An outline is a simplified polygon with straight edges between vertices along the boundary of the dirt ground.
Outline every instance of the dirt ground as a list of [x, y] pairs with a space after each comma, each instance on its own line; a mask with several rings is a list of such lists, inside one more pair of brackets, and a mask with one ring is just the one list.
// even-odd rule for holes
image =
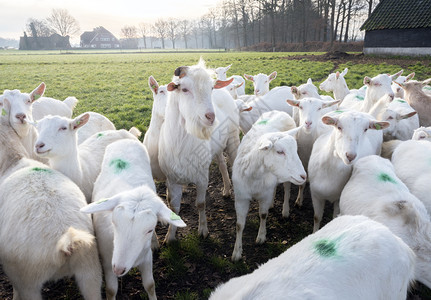
[[[291, 213], [288, 219], [282, 218], [281, 214], [283, 194], [281, 185], [277, 190], [274, 206], [270, 211], [267, 222], [267, 244], [257, 246], [254, 242], [257, 234], [258, 220], [257, 202], [252, 203], [248, 217], [243, 239], [244, 251], [244, 259], [247, 270], [232, 267], [224, 268], [216, 268], [205, 259], [189, 261], [184, 264], [186, 269], [183, 276], [177, 276], [173, 281], [172, 276], [168, 275], [171, 271], [160, 256], [160, 251], [154, 254], [153, 272], [156, 285], [156, 292], [159, 299], [204, 299], [209, 290], [213, 289], [219, 284], [246, 272], [250, 272], [269, 259], [278, 255], [289, 245], [296, 243], [312, 232], [313, 212], [309, 190], [307, 186], [303, 207], [299, 208], [293, 205], [296, 198], [297, 188], [293, 188], [290, 200], [291, 208]], [[217, 167], [213, 164], [210, 170], [210, 180], [207, 197], [207, 215], [210, 234], [208, 238], [200, 242], [202, 250], [209, 255], [230, 258], [235, 240], [235, 226], [236, 218], [233, 198], [223, 198], [221, 193], [222, 185], [221, 177]], [[189, 233], [197, 231], [197, 213], [194, 206], [195, 190], [192, 185], [184, 189], [180, 215], [188, 226], [177, 231], [180, 239]], [[380, 63], [397, 64], [404, 67], [414, 64], [415, 60], [370, 58], [360, 55], [346, 55], [342, 53], [334, 53], [321, 56], [306, 56], [310, 60], [333, 60], [338, 64], [350, 61], [354, 63]], [[52, 283], [47, 283], [43, 289], [43, 298], [48, 299], [82, 299], [72, 279], [67, 279]], [[147, 299], [141, 284], [139, 272], [133, 271], [119, 280], [119, 291], [116, 299]], [[0, 267], [0, 299], [12, 299], [12, 287]], [[427, 295], [431, 295], [430, 291], [418, 283], [408, 296], [409, 300], [431, 299]], [[162, 241], [166, 232], [166, 226], [157, 226], [158, 240]], [[331, 220], [332, 208], [327, 205], [323, 222], [324, 224]], [[158, 192], [163, 197], [165, 193], [165, 186], [161, 182], [158, 186]], [[194, 297], [182, 296], [187, 291], [194, 293]], [[300, 57], [289, 57], [285, 59], [301, 59], [305, 56]], [[167, 245], [160, 244], [162, 249]]]

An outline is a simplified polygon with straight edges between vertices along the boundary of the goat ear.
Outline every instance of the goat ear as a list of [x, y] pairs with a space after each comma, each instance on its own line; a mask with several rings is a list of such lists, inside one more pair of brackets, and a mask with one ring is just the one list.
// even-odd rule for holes
[[85, 113], [81, 115], [72, 120], [71, 124], [70, 125], [72, 130], [75, 130], [81, 127], [87, 123], [90, 117], [91, 116], [87, 113]]
[[302, 124], [301, 126], [288, 130], [286, 133], [290, 135], [296, 139], [296, 136], [298, 132], [299, 132], [302, 127]]
[[403, 70], [400, 70], [400, 71], [392, 75], [390, 75], [390, 76], [392, 80], [393, 81], [399, 77], [403, 72]]
[[338, 79], [340, 75], [340, 73], [338, 71], [334, 74], [336, 75], [336, 79]]
[[273, 146], [273, 142], [268, 139], [265, 139], [265, 140], [261, 142], [259, 146], [259, 150], [268, 150], [272, 148]]
[[312, 80], [313, 79], [309, 78], [308, 77], [307, 84], [313, 84]]
[[337, 123], [337, 119], [335, 118], [333, 118], [329, 116], [323, 116], [322, 118], [322, 122], [327, 125], [335, 125]]
[[364, 82], [364, 85], [371, 85], [372, 79], [370, 77], [366, 76], [364, 78], [363, 84]]
[[244, 74], [244, 76], [247, 80], [255, 82], [254, 81], [254, 77], [251, 75]]
[[381, 130], [382, 130], [390, 126], [390, 124], [389, 122], [377, 121], [370, 121], [369, 126], [370, 129]]
[[219, 80], [216, 81], [214, 85], [214, 89], [219, 89], [225, 87], [230, 84], [232, 83], [230, 82], [232, 82], [234, 78], [232, 78], [230, 79], [225, 81]]
[[431, 84], [431, 78], [427, 79], [423, 81], [422, 80], [422, 84], [423, 86]]
[[275, 71], [273, 72], [269, 75], [269, 81], [271, 81], [275, 79], [277, 75], [277, 72]]
[[152, 75], [149, 78], [148, 82], [149, 86], [154, 93], [157, 94], [158, 92], [159, 85], [158, 83]]
[[245, 82], [241, 82], [240, 84], [235, 85], [235, 89], [237, 89], [243, 85], [244, 83]]
[[1, 110], [1, 115], [4, 116], [8, 115], [10, 111], [10, 103], [8, 99], [6, 98], [4, 98], [3, 102], [3, 106]]
[[415, 111], [413, 111], [406, 114], [400, 115], [399, 115], [398, 119], [400, 120], [405, 119], [407, 119], [417, 114], [417, 112]]
[[46, 86], [44, 82], [42, 82], [39, 86], [30, 93], [30, 98], [32, 102], [33, 102], [40, 98], [44, 93]]
[[161, 210], [159, 211], [157, 215], [159, 220], [163, 223], [168, 223], [173, 225], [177, 227], [185, 227], [187, 226], [183, 220], [176, 214], [163, 203]]
[[228, 65], [225, 69], [225, 73], [231, 68], [232, 64], [230, 65]]
[[295, 100], [287, 99], [286, 101], [289, 105], [298, 107], [300, 103], [300, 100]]
[[245, 106], [241, 107], [240, 112], [249, 111], [250, 111], [254, 108], [252, 106], [246, 107], [248, 106], [243, 105]]
[[326, 108], [339, 103], [342, 101], [340, 100], [336, 100], [332, 101], [328, 101], [323, 103], [322, 108]]
[[300, 93], [298, 88], [296, 86], [292, 86], [291, 88], [291, 92], [295, 97], [296, 98], [300, 97]]
[[406, 78], [406, 81], [408, 81], [412, 79], [413, 79], [414, 75], [415, 77], [415, 72], [410, 73]]
[[176, 89], [178, 89], [178, 85], [173, 82], [170, 82], [167, 86], [167, 90], [171, 92], [175, 90]]
[[344, 77], [347, 73], [348, 72], [348, 68], [345, 68], [341, 74], [340, 75]]
[[115, 196], [111, 198], [104, 198], [97, 201], [89, 204], [85, 206], [80, 209], [81, 212], [89, 214], [94, 213], [105, 211], [111, 211], [118, 205], [120, 201], [120, 197]]

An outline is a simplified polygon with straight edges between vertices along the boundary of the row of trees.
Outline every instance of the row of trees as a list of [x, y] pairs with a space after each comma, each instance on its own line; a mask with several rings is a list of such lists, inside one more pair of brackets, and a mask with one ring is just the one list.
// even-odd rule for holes
[[[309, 41], [332, 42], [345, 42], [357, 40], [359, 32], [359, 26], [371, 12], [377, 0], [223, 0], [197, 20], [185, 19], [159, 19], [153, 23], [141, 23], [137, 26], [124, 26], [121, 30], [121, 35], [123, 46], [129, 48], [141, 47], [146, 48], [160, 47], [204, 48], [243, 48], [262, 43], [270, 43], [273, 48], [280, 43], [304, 43]], [[27, 35], [34, 37], [41, 37], [48, 36], [55, 32], [62, 36], [73, 36], [79, 32], [79, 26], [76, 20], [64, 9], [54, 9], [50, 17], [45, 20], [30, 19], [27, 24]], [[142, 44], [138, 45], [138, 39], [142, 39]]]
[[172, 48], [176, 48], [178, 44], [185, 48], [242, 48], [261, 43], [271, 43], [273, 48], [278, 43], [304, 43], [308, 41], [335, 42], [342, 42], [355, 41], [360, 33], [359, 27], [370, 13], [376, 4], [376, 0], [225, 0], [218, 3], [216, 7], [209, 9], [208, 13], [196, 20], [182, 19], [160, 19], [153, 23], [142, 23], [137, 26], [125, 26], [122, 30], [122, 38], [128, 40], [139, 38], [143, 40], [143, 48], [153, 47], [154, 43], [160, 43], [162, 48], [166, 48], [166, 42], [169, 41]]

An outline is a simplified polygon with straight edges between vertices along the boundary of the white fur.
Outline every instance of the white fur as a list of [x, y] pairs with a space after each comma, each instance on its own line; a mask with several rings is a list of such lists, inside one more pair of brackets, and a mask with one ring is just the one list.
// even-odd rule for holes
[[228, 78], [227, 77], [227, 71], [229, 70], [232, 65], [228, 65], [227, 67], [219, 67], [214, 70], [218, 80], [222, 80], [224, 81], [229, 79], [232, 78], [234, 79], [232, 83], [226, 87], [226, 88], [234, 99], [241, 95], [245, 95], [245, 81], [243, 77], [238, 75], [233, 75]]
[[152, 300], [156, 299], [154, 279], [152, 273], [152, 257], [151, 242], [157, 222], [169, 223], [182, 227], [186, 224], [180, 219], [172, 218], [172, 212], [155, 193], [155, 187], [151, 172], [149, 157], [144, 145], [136, 140], [125, 139], [114, 142], [107, 146], [100, 173], [95, 183], [92, 203], [80, 210], [87, 213], [95, 213], [93, 217], [95, 229], [105, 275], [107, 299], [114, 299], [117, 293], [118, 285], [117, 276], [123, 276], [133, 267], [138, 266], [141, 273], [143, 286]]
[[57, 115], [66, 117], [71, 118], [73, 113], [73, 111], [79, 101], [74, 97], [68, 97], [63, 101], [58, 100], [53, 98], [45, 97], [41, 97], [33, 103], [32, 116], [35, 121], [39, 120], [48, 115]]
[[338, 71], [335, 73], [331, 73], [326, 80], [322, 82], [319, 86], [320, 90], [322, 90], [326, 92], [333, 92], [334, 98], [337, 100], [343, 100], [350, 92], [354, 92], [357, 90], [355, 90], [350, 91], [345, 80], [344, 77], [347, 73], [349, 68], [345, 68], [342, 73], [338, 72]]
[[427, 141], [411, 140], [410, 141], [406, 141], [399, 145], [394, 151], [391, 159], [397, 175], [406, 185], [409, 188], [410, 192], [423, 202], [429, 214], [431, 215], [431, 186], [430, 182], [431, 176], [431, 143]]
[[[308, 164], [313, 146], [316, 139], [323, 134], [331, 130], [332, 128], [322, 123], [321, 119], [322, 115], [328, 111], [328, 109], [333, 110], [333, 106], [339, 103], [339, 101], [324, 101], [318, 98], [312, 98], [308, 97], [300, 100], [287, 100], [287, 102], [295, 108], [298, 112], [300, 130], [298, 132], [296, 136], [298, 147], [298, 154], [306, 171], [308, 170]], [[297, 198], [295, 204], [302, 207], [303, 199], [303, 193], [306, 183], [300, 186]]]
[[14, 299], [42, 299], [41, 290], [44, 283], [51, 280], [74, 276], [80, 290], [85, 299], [101, 299], [100, 291], [102, 282], [101, 271], [96, 244], [94, 238], [91, 218], [80, 213], [79, 209], [85, 205], [85, 197], [77, 186], [67, 177], [39, 162], [26, 158], [26, 152], [20, 143], [17, 135], [3, 119], [0, 128], [0, 190], [0, 259], [3, 270], [8, 277], [14, 288]]
[[431, 286], [431, 277], [429, 272], [431, 265], [431, 225], [429, 216], [422, 202], [410, 193], [406, 185], [396, 176], [393, 165], [387, 160], [375, 155], [362, 158], [356, 162], [353, 168], [352, 176], [342, 192], [340, 200], [340, 212], [344, 215], [364, 215], [387, 226], [394, 234], [398, 236], [414, 251], [417, 256], [417, 260], [415, 274], [415, 279], [420, 281], [429, 287]]
[[292, 107], [288, 104], [286, 102], [287, 99], [294, 99], [293, 95], [290, 87], [283, 86], [281, 87], [277, 87], [268, 92], [267, 94], [261, 97], [251, 96], [253, 99], [249, 101], [244, 101], [244, 98], [249, 98], [248, 95], [239, 97], [236, 101], [238, 102], [242, 100], [244, 103], [239, 106], [246, 105], [252, 107], [252, 111], [244, 111], [240, 113], [240, 128], [244, 134], [246, 134], [263, 113], [274, 110], [283, 111], [287, 113], [292, 116]]
[[369, 155], [376, 154], [380, 154], [381, 146], [383, 138], [381, 130], [390, 125], [386, 122], [378, 122], [370, 115], [365, 113], [354, 111], [337, 111], [326, 114], [322, 119], [325, 124], [333, 126], [333, 129], [329, 132], [320, 136], [314, 143], [308, 166], [308, 172], [310, 188], [314, 211], [314, 222], [313, 233], [319, 229], [323, 214], [325, 201], [327, 200], [334, 203], [334, 218], [338, 213], [339, 197], [351, 173], [352, 165], [360, 158]]
[[78, 145], [83, 143], [87, 139], [93, 135], [102, 131], [112, 130], [116, 130], [115, 126], [108, 118], [103, 115], [99, 113], [94, 112], [86, 112], [82, 114], [78, 116], [78, 118], [82, 117], [85, 113], [89, 114], [90, 117], [88, 121], [84, 126], [80, 127], [77, 133], [78, 137]]
[[149, 86], [152, 91], [153, 95], [153, 104], [151, 118], [149, 126], [144, 137], [143, 143], [147, 149], [150, 159], [152, 174], [155, 179], [159, 181], [164, 181], [166, 178], [161, 169], [159, 163], [158, 155], [159, 149], [159, 143], [160, 131], [165, 118], [165, 112], [167, 103], [168, 95], [167, 86], [165, 85], [160, 86], [153, 76], [149, 76]]
[[[406, 299], [408, 289], [414, 275], [415, 256], [412, 250], [400, 239], [384, 226], [363, 216], [344, 216], [335, 219], [329, 223], [318, 232], [307, 237], [288, 249], [279, 256], [268, 261], [252, 273], [232, 279], [218, 287], [210, 296], [210, 300], [269, 299], [287, 299], [291, 300], [318, 299], [330, 300], [337, 299], [350, 299], [354, 300], [371, 299]], [[334, 251], [325, 252], [323, 248], [327, 247]]]
[[86, 113], [74, 119], [56, 116], [49, 116], [44, 118], [37, 123], [37, 127], [39, 136], [35, 144], [35, 150], [36, 154], [49, 160], [49, 165], [54, 169], [59, 171], [74, 181], [81, 189], [84, 193], [88, 202], [90, 202], [94, 183], [100, 171], [104, 153], [106, 146], [119, 139], [136, 139], [136, 137], [125, 130], [104, 131], [96, 134], [87, 139], [81, 144], [77, 146], [77, 130], [86, 124], [90, 116]]
[[[208, 235], [207, 222], [205, 212], [205, 200], [209, 177], [208, 171], [212, 158], [210, 138], [214, 129], [218, 126], [215, 117], [215, 112], [212, 101], [212, 91], [214, 87], [220, 88], [224, 85], [212, 79], [210, 70], [206, 69], [202, 60], [198, 65], [178, 68], [175, 72], [180, 76], [174, 76], [173, 81], [168, 86], [168, 90], [172, 89], [168, 97], [165, 120], [162, 126], [159, 142], [159, 162], [162, 172], [166, 175], [170, 204], [170, 208], [179, 215], [182, 192], [182, 185], [195, 182], [197, 190], [196, 204], [199, 214], [199, 222], [198, 233], [204, 237]], [[167, 242], [175, 240], [176, 226], [170, 225], [166, 237]]]
[[270, 90], [270, 82], [275, 79], [277, 75], [277, 71], [275, 71], [268, 75], [261, 73], [258, 74], [253, 76], [251, 75], [244, 74], [244, 77], [248, 80], [252, 81], [253, 82], [254, 90], [254, 95], [257, 96], [262, 96], [269, 92]]
[[424, 126], [417, 128], [414, 132], [412, 138], [414, 140], [426, 140], [431, 141], [431, 126], [429, 127], [422, 127]]
[[[244, 137], [238, 149], [238, 154], [233, 166], [232, 177], [235, 195], [235, 206], [237, 217], [237, 233], [235, 247], [232, 256], [232, 261], [240, 260], [242, 252], [242, 236], [251, 199], [259, 200], [260, 227], [256, 242], [263, 243], [266, 239], [266, 221], [268, 210], [272, 205], [277, 184], [290, 181], [299, 184], [305, 183], [306, 174], [297, 153], [297, 144], [293, 136], [299, 130], [295, 128], [294, 120], [285, 112], [274, 111], [266, 113], [254, 124], [252, 128]], [[288, 198], [287, 200], [287, 212], [283, 210], [283, 214], [288, 214]], [[279, 132], [289, 130], [293, 130], [286, 132]]]
[[340, 106], [344, 108], [348, 108], [358, 110], [356, 111], [369, 112], [374, 104], [386, 94], [387, 94], [394, 98], [394, 94], [392, 90], [391, 85], [392, 81], [396, 79], [402, 73], [402, 69], [401, 71], [393, 75], [384, 74], [380, 74], [372, 78], [366, 76], [364, 79], [364, 83], [366, 87], [365, 97], [361, 94], [357, 92], [353, 92], [346, 96]]

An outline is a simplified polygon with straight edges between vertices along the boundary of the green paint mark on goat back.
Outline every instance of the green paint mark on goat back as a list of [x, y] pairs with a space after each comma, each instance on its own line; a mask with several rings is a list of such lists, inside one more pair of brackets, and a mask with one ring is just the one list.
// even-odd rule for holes
[[389, 175], [385, 173], [384, 174], [383, 172], [378, 175], [378, 180], [382, 182], [389, 182], [395, 184], [397, 184], [397, 181]]
[[104, 134], [100, 132], [100, 133], [97, 134], [97, 138], [103, 137], [104, 135]]
[[46, 173], [50, 174], [54, 172], [52, 170], [48, 168], [34, 167], [35, 168], [31, 168], [30, 171], [35, 172], [42, 173]]
[[364, 97], [359, 95], [356, 95], [355, 98], [361, 101], [365, 100], [364, 99]]
[[334, 113], [340, 114], [344, 112], [343, 110], [335, 110]]
[[328, 239], [321, 239], [313, 243], [313, 247], [316, 253], [320, 255], [321, 257], [328, 258], [336, 257], [338, 256], [337, 249], [337, 243]]
[[94, 203], [96, 204], [100, 204], [104, 202], [108, 201], [108, 198], [103, 198]]
[[264, 119], [260, 121], [256, 124], [261, 125], [267, 125], [267, 124], [269, 120], [268, 119]]
[[395, 100], [400, 103], [406, 103], [406, 101], [399, 99]]
[[423, 88], [423, 89], [428, 90], [430, 90], [431, 92], [431, 86], [426, 86], [424, 87]]
[[121, 159], [113, 159], [108, 165], [114, 169], [114, 174], [118, 174], [127, 169], [130, 167], [130, 163]]

